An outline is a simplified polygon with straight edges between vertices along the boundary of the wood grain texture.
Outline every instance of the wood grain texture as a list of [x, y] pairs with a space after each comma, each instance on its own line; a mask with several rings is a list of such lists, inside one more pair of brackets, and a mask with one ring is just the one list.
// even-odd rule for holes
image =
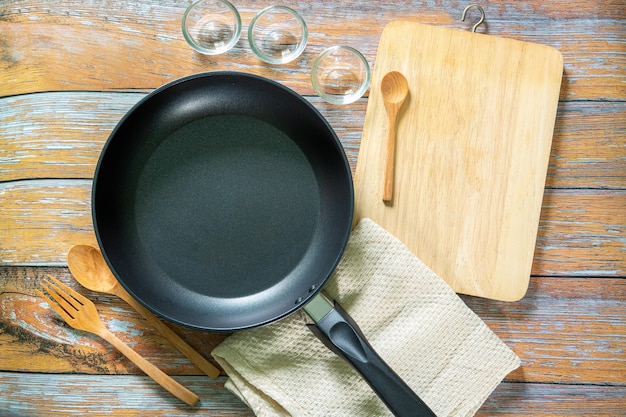
[[[0, 181], [41, 178], [91, 178], [101, 149], [113, 128], [126, 112], [143, 97], [146, 93], [86, 92], [48, 92], [0, 98]], [[626, 188], [626, 110], [623, 103], [607, 102], [567, 101], [559, 103], [546, 184], [546, 188]], [[317, 107], [337, 132], [347, 153], [354, 173], [359, 150], [367, 100], [363, 99], [344, 107], [331, 105], [316, 97], [306, 98]]]
[[[225, 378], [215, 381], [193, 376], [176, 377], [179, 381], [200, 394], [201, 404], [193, 408], [182, 407], [158, 395], [158, 387], [147, 378], [138, 376], [56, 375], [20, 374], [0, 372], [0, 388], [6, 395], [0, 401], [6, 417], [19, 417], [83, 415], [97, 416], [112, 415], [149, 415], [154, 417], [204, 415], [250, 417], [254, 415], [240, 400], [223, 388]], [[475, 417], [498, 416], [568, 417], [575, 416], [613, 417], [626, 414], [626, 405], [623, 400], [626, 395], [626, 388], [620, 387], [610, 391], [604, 387], [579, 385], [527, 384], [503, 382], [493, 393], [477, 413]], [[47, 392], [61, 392], [68, 386], [86, 386], [90, 388], [81, 399], [68, 396], [48, 396]], [[102, 404], [102, 398], [109, 399]]]
[[146, 93], [42, 93], [4, 98], [0, 99], [0, 181], [9, 181], [40, 178], [92, 178], [101, 149], [112, 130], [126, 112], [143, 97]]
[[[523, 366], [508, 376], [507, 380], [520, 382], [527, 381], [546, 383], [597, 383], [626, 385], [626, 364], [622, 355], [626, 348], [626, 280], [619, 278], [566, 278], [538, 277], [532, 279], [526, 298], [516, 303], [500, 302], [468, 296], [462, 297], [468, 306], [480, 316], [500, 338], [512, 348], [522, 360]], [[120, 339], [160, 366], [167, 373], [177, 375], [203, 375], [197, 368], [172, 348], [162, 336], [118, 298], [91, 292], [82, 288], [64, 268], [2, 267], [0, 271], [0, 303], [3, 312], [0, 321], [0, 369], [23, 372], [76, 372], [94, 374], [137, 374], [141, 372], [100, 338], [68, 328], [36, 295], [34, 290], [46, 274], [52, 274], [94, 301], [98, 307], [104, 320]], [[202, 355], [210, 359], [210, 351], [229, 334], [204, 332], [172, 325], [173, 329]]]
[[[205, 415], [212, 416], [233, 416], [250, 417], [254, 415], [247, 406], [224, 388], [225, 377], [214, 381], [206, 377], [184, 376], [175, 379], [200, 395], [200, 403], [194, 407], [189, 407], [170, 397], [162, 395], [161, 389], [155, 382], [144, 376], [57, 375], [23, 374], [0, 372], [0, 389], [3, 393], [0, 403], [0, 413], [4, 417], [66, 416], [71, 415], [108, 416], [112, 415], [123, 416], [147, 415], [156, 417]], [[82, 391], [80, 396], [73, 394], [69, 387], [88, 387]], [[57, 392], [61, 395], [49, 395]]]
[[584, 190], [559, 190], [546, 190], [543, 202], [532, 272], [533, 275], [563, 276], [597, 276], [624, 277], [626, 270], [626, 190], [617, 190], [611, 191], [590, 189]]
[[[579, 276], [624, 276], [626, 268], [624, 229], [626, 224], [626, 191], [609, 191], [589, 189], [585, 191], [548, 190], [545, 195], [542, 208], [532, 270], [532, 275]], [[3, 225], [0, 229], [0, 258], [4, 264], [23, 265], [48, 265], [67, 266], [66, 257], [71, 246], [75, 244], [97, 245], [91, 215], [91, 180], [35, 180], [0, 183], [0, 216]]]
[[481, 317], [499, 337], [513, 349], [522, 360], [522, 367], [510, 374], [506, 380], [521, 382], [528, 381], [559, 383], [557, 382], [586, 384], [595, 383], [622, 386], [626, 383], [626, 363], [623, 359], [626, 351], [626, 308], [623, 301], [626, 296], [626, 283], [625, 279], [553, 278], [533, 277], [527, 295], [517, 303], [496, 302], [469, 296], [462, 296], [467, 305]]
[[[180, 31], [180, 20], [187, 3], [173, 0], [157, 3], [145, 0], [136, 2], [109, 1], [105, 9], [97, 2], [82, 2], [78, 8], [71, 2], [17, 1], [3, 2], [0, 9], [0, 96], [59, 90], [120, 90], [153, 89], [177, 77], [195, 72], [220, 69], [250, 70], [272, 78], [288, 79], [287, 84], [303, 94], [313, 94], [309, 79], [309, 69], [313, 59], [322, 49], [337, 43], [347, 43], [359, 48], [372, 64], [379, 38], [385, 24], [400, 17], [422, 23], [464, 29], [471, 27], [473, 21], [461, 22], [460, 17], [467, 2], [377, 2], [350, 7], [341, 2], [300, 1], [296, 7], [307, 21], [311, 33], [306, 51], [298, 60], [283, 67], [262, 66], [249, 49], [245, 37], [227, 54], [209, 58], [195, 53], [186, 44]], [[600, 8], [595, 0], [579, 1], [573, 4], [529, 5], [492, 2], [486, 7], [487, 23], [479, 32], [533, 42], [540, 42], [556, 47], [564, 54], [566, 64], [564, 85], [561, 98], [568, 99], [619, 100], [625, 93], [624, 74], [619, 72], [626, 62], [622, 37], [626, 7], [618, 1], [603, 3]], [[250, 0], [237, 3], [245, 28], [260, 7]], [[581, 32], [579, 28], [593, 26], [593, 34]]]
[[[253, 15], [265, 5], [249, 0], [235, 2], [243, 17], [244, 37], [230, 52], [213, 58], [199, 55], [186, 45], [180, 32], [180, 20], [189, 0], [82, 0], [7, 0], [0, 3], [0, 393], [0, 415], [21, 416], [61, 415], [252, 416], [251, 410], [223, 387], [224, 379], [214, 381], [205, 376], [119, 299], [82, 290], [71, 278], [64, 262], [68, 248], [75, 243], [95, 244], [90, 213], [91, 178], [100, 151], [111, 130], [127, 110], [151, 90], [178, 77], [201, 71], [239, 70], [273, 78], [303, 94], [326, 117], [337, 132], [355, 173], [368, 96], [348, 106], [329, 105], [314, 95], [309, 78], [312, 61], [325, 47], [348, 43], [363, 52], [374, 69], [379, 39], [385, 24], [398, 19], [468, 31], [477, 17], [472, 10], [464, 23], [459, 20], [467, 1], [392, 0], [373, 2], [303, 0], [289, 4], [303, 14], [310, 28], [309, 43], [302, 57], [285, 66], [264, 65], [252, 54], [244, 34]], [[522, 358], [523, 366], [499, 385], [476, 415], [481, 416], [626, 416], [626, 328], [626, 242], [624, 238], [626, 199], [626, 4], [621, 0], [490, 1], [481, 3], [488, 17], [477, 32], [556, 47], [564, 56], [564, 71], [528, 292], [520, 302], [510, 303], [463, 296], [463, 300]], [[111, 331], [202, 397], [197, 411], [162, 394], [162, 390], [105, 342], [65, 326], [33, 293], [41, 278], [50, 272], [95, 301]], [[206, 357], [227, 335], [171, 326], [186, 341]]]
[[[147, 94], [144, 93], [92, 92], [47, 92], [0, 98], [0, 181], [14, 181], [41, 178], [92, 178], [101, 149], [114, 127], [128, 110]], [[367, 102], [364, 98], [344, 108], [327, 104], [317, 97], [307, 97], [310, 102], [316, 106], [334, 128], [342, 143], [354, 171], [360, 143], [362, 123]]]
[[[562, 54], [556, 49], [542, 45], [404, 21], [395, 21], [386, 26], [380, 40], [355, 178], [355, 219], [370, 218], [392, 233], [457, 292], [500, 300], [517, 301], [525, 294], [529, 279], [556, 115], [563, 68]], [[386, 73], [397, 70], [408, 79], [410, 97], [398, 120], [395, 160], [396, 173], [392, 187], [396, 190], [393, 202], [388, 204], [385, 166], [390, 158], [385, 139], [388, 124], [384, 118], [386, 104], [380, 90]], [[477, 60], [476, 56], [490, 56], [491, 60]]]
[[563, 384], [559, 385], [549, 384], [521, 384], [504, 382], [496, 389], [477, 413], [475, 417], [500, 416], [567, 417], [580, 416], [613, 417], [626, 415], [626, 390], [623, 386], [611, 388], [601, 386], [571, 385]]
[[[5, 264], [19, 263], [58, 265], [66, 265], [67, 252], [73, 244], [82, 244], [97, 245], [91, 215], [91, 180], [52, 180], [23, 181], [0, 183], [0, 198], [2, 226], [0, 230], [0, 258]], [[29, 248], [26, 253], [21, 248]], [[20, 261], [18, 256], [25, 256]]]
[[626, 119], [626, 107], [623, 102], [566, 101], [559, 103], [545, 188], [565, 188], [576, 189], [585, 188], [626, 189]]
[[[513, 373], [495, 391], [478, 415], [577, 415], [577, 407], [586, 406], [580, 415], [617, 416], [624, 411], [623, 397], [626, 381], [625, 362], [619, 357], [626, 347], [624, 336], [626, 328], [626, 305], [622, 302], [626, 296], [626, 282], [622, 279], [601, 280], [602, 286], [589, 279], [568, 280], [565, 287], [562, 279], [537, 278], [532, 280], [529, 292], [522, 303], [505, 303], [471, 297], [463, 297], [469, 306], [522, 358], [523, 367]], [[26, 398], [42, 389], [42, 384], [60, 389], [69, 384], [89, 387], [80, 400], [59, 396], [45, 403], [55, 413], [70, 412], [79, 414], [89, 410], [97, 414], [104, 409], [121, 411], [133, 404], [146, 412], [159, 408], [164, 412], [173, 407], [150, 381], [142, 377], [122, 378], [116, 377], [115, 382], [102, 375], [102, 369], [92, 376], [80, 375], [59, 375], [15, 374], [8, 372], [0, 373], [0, 386], [6, 394], [0, 402], [19, 415], [28, 415], [27, 410], [34, 413], [44, 405]], [[215, 384], [205, 377], [193, 377], [176, 373], [178, 380], [202, 397], [201, 409], [207, 407], [218, 415], [225, 405], [237, 415], [243, 412], [233, 397], [223, 391], [213, 392]], [[151, 358], [168, 370], [180, 370], [180, 364], [159, 345], [158, 335], [148, 335], [145, 339], [158, 346], [135, 347], [151, 353]], [[203, 332], [189, 331], [182, 334], [194, 343]], [[92, 357], [91, 362], [111, 363], [124, 361], [106, 357], [99, 359]], [[66, 357], [79, 361], [78, 347], [65, 353]], [[22, 274], [36, 281], [34, 270], [29, 273]], [[115, 373], [134, 373], [120, 367]], [[177, 415], [185, 415], [185, 409], [176, 408]], [[76, 341], [67, 341], [67, 345], [76, 346]], [[1, 363], [1, 369], [6, 369], [6, 363]], [[0, 357], [8, 357], [5, 350]], [[536, 381], [530, 385], [522, 381]], [[72, 284], [68, 277], [63, 279]], [[127, 314], [123, 320], [129, 321]]]

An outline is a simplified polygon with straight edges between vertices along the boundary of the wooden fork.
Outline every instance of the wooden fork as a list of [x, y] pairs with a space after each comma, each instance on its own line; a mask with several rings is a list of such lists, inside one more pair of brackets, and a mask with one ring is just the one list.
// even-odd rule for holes
[[149, 362], [125, 344], [106, 328], [99, 316], [97, 309], [91, 301], [53, 277], [48, 275], [50, 281], [44, 280], [41, 286], [56, 302], [47, 297], [43, 292], [36, 290], [39, 295], [71, 326], [76, 329], [94, 333], [109, 342], [155, 381], [175, 396], [190, 406], [194, 406], [198, 402], [199, 397]]

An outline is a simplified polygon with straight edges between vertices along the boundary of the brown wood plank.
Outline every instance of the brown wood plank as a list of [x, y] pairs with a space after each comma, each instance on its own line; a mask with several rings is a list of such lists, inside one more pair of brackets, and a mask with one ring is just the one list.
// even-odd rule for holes
[[590, 102], [581, 101], [566, 101], [559, 104], [552, 143], [551, 155], [547, 174], [546, 188], [617, 188], [626, 189], [626, 109], [625, 103]]
[[522, 360], [522, 366], [507, 377], [508, 381], [529, 382], [578, 383], [600, 383], [626, 385], [626, 362], [624, 358], [626, 346], [626, 281], [622, 278], [554, 278], [532, 277], [527, 295], [517, 303], [501, 302], [466, 296], [462, 297], [468, 306], [481, 317], [500, 338], [511, 347]]
[[[0, 181], [39, 178], [91, 178], [102, 147], [115, 125], [131, 107], [146, 94], [142, 93], [55, 92], [34, 94], [0, 99]], [[604, 102], [598, 103], [571, 101], [561, 103], [558, 110], [546, 188], [626, 188], [626, 133], [625, 129], [626, 109], [621, 103]], [[363, 99], [349, 106], [341, 107], [331, 105], [314, 96], [308, 99], [319, 109], [336, 131], [342, 142], [354, 171], [358, 154], [367, 101]]]
[[[240, 69], [279, 79], [289, 79], [285, 82], [302, 94], [313, 94], [308, 75], [311, 62], [322, 49], [337, 43], [348, 43], [361, 49], [372, 65], [380, 34], [385, 24], [393, 20], [403, 19], [467, 30], [470, 24], [459, 20], [465, 2], [408, 8], [401, 3], [389, 2], [381, 7], [359, 3], [357, 7], [345, 7], [351, 2], [303, 2], [298, 8], [308, 22], [311, 35], [306, 52], [296, 61], [281, 67], [265, 66], [253, 55], [244, 36], [234, 49], [223, 55], [211, 58], [194, 53], [186, 44], [180, 32], [180, 19], [187, 3], [176, 2], [160, 5], [120, 1], [108, 3], [105, 14], [99, 5], [84, 4], [79, 10], [65, 3], [47, 3], [17, 1], [0, 5], [0, 33], [2, 56], [0, 63], [0, 96], [59, 90], [88, 90], [153, 89], [172, 79], [194, 72], [222, 69]], [[493, 35], [549, 44], [562, 51], [565, 57], [565, 77], [561, 97], [575, 99], [622, 99], [626, 90], [623, 83], [624, 74], [616, 69], [624, 66], [623, 22], [616, 17], [623, 16], [625, 7], [618, 2], [608, 3], [598, 8], [597, 3], [590, 0], [580, 2], [561, 11], [557, 6], [513, 7], [503, 1], [490, 4], [487, 24], [483, 30]], [[250, 1], [238, 3], [245, 28], [259, 7]]]
[[[0, 399], [0, 407], [7, 416], [52, 416], [85, 415], [96, 416], [113, 414], [118, 415], [182, 416], [199, 415], [247, 417], [255, 415], [241, 401], [223, 388], [225, 378], [213, 381], [205, 377], [195, 376], [176, 377], [177, 380], [201, 396], [201, 403], [195, 408], [182, 405], [164, 395], [155, 383], [143, 376], [56, 375], [46, 374], [25, 374], [0, 372], [0, 389], [4, 394]], [[538, 384], [524, 384], [505, 382], [497, 387], [475, 416], [531, 416], [535, 417], [578, 416], [611, 417], [626, 415], [626, 388], [622, 386], [606, 386]], [[64, 392], [68, 386], [89, 387], [78, 394], [49, 396], [49, 392]]]
[[[544, 198], [533, 265], [532, 275], [569, 276], [608, 276], [623, 277], [626, 273], [626, 243], [623, 238], [626, 221], [626, 190], [588, 190], [582, 191], [560, 190], [546, 190]], [[34, 180], [0, 183], [0, 210], [2, 222], [0, 228], [0, 260], [3, 264], [34, 265], [66, 265], [67, 250], [74, 244], [96, 244], [91, 215], [90, 196], [91, 180]]]
[[[0, 182], [39, 178], [92, 178], [95, 167], [103, 145], [115, 126], [128, 110], [147, 94], [143, 93], [89, 92], [52, 92], [0, 98]], [[354, 168], [358, 154], [362, 125], [367, 101], [363, 99], [343, 109], [327, 104], [317, 97], [309, 97], [310, 101], [318, 108], [335, 129]]]
[[[523, 366], [506, 377], [508, 381], [552, 383], [598, 383], [626, 385], [626, 362], [620, 359], [620, 352], [626, 351], [626, 279], [533, 277], [526, 297], [519, 302], [509, 303], [464, 296], [464, 300], [522, 360]], [[0, 318], [0, 369], [24, 372], [76, 372], [94, 374], [135, 374], [142, 373], [105, 342], [94, 336], [73, 330], [66, 325], [36, 296], [34, 290], [45, 274], [52, 274], [95, 301], [105, 321], [119, 337], [169, 373], [177, 375], [201, 375], [200, 371], [171, 347], [133, 311], [117, 298], [98, 294], [82, 289], [65, 268], [33, 268], [1, 267], [0, 272], [0, 303], [2, 307]], [[172, 325], [173, 329], [204, 356], [210, 359], [210, 352], [227, 334], [197, 331]]]
[[504, 382], [498, 387], [486, 401], [477, 413], [476, 417], [496, 416], [501, 417], [513, 416], [552, 417], [571, 417], [575, 416], [596, 417], [614, 417], [626, 415], [626, 386], [601, 386], [554, 384], [524, 384]]
[[189, 407], [170, 395], [148, 377], [142, 375], [128, 376], [27, 374], [0, 372], [0, 389], [3, 394], [0, 398], [0, 415], [9, 417], [38, 416], [103, 416], [118, 415], [149, 416], [153, 417], [202, 415], [213, 416], [232, 416], [251, 417], [255, 414], [236, 397], [224, 388], [225, 377], [213, 380], [205, 376], [175, 376], [176, 380], [200, 396], [200, 402], [194, 407]]
[[65, 265], [68, 249], [75, 244], [97, 244], [93, 230], [90, 199], [91, 187], [91, 180], [38, 180], [0, 183], [0, 259], [3, 264], [26, 263], [44, 265]]
[[600, 276], [623, 277], [626, 273], [626, 241], [624, 237], [626, 230], [626, 190], [604, 191], [606, 190], [546, 190], [544, 195], [532, 271], [532, 275], [567, 276]]
[[131, 107], [145, 95], [144, 93], [41, 93], [0, 99], [0, 181], [12, 181], [22, 179], [45, 178], [91, 178], [103, 145], [116, 124]]
[[[214, 382], [205, 377], [176, 377], [177, 380], [201, 396], [201, 402], [195, 409], [178, 404], [161, 394], [158, 386], [144, 376], [115, 376], [20, 374], [4, 372], [0, 374], [0, 388], [5, 395], [0, 400], [0, 405], [9, 416], [40, 415], [61, 416], [74, 415], [124, 415], [176, 416], [198, 415], [225, 416], [254, 416], [252, 412], [233, 395], [223, 389], [224, 377]], [[580, 416], [611, 417], [626, 415], [626, 402], [622, 401], [626, 393], [626, 388], [606, 386], [538, 384], [524, 384], [504, 382], [488, 398], [476, 416], [537, 416]], [[88, 386], [89, 390], [81, 395], [50, 396], [45, 393], [62, 391], [68, 386]]]

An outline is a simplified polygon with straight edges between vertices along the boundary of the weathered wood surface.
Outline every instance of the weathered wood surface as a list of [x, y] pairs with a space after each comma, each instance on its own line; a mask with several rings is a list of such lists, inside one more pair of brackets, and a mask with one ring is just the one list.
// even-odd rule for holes
[[[223, 388], [224, 378], [214, 381], [205, 378], [193, 376], [176, 377], [177, 380], [197, 393], [201, 398], [200, 404], [193, 408], [182, 406], [160, 395], [159, 387], [145, 376], [60, 375], [20, 374], [0, 372], [0, 390], [11, 400], [1, 416], [7, 417], [64, 416], [73, 415], [88, 416], [131, 415], [148, 415], [152, 417], [205, 415], [210, 416], [229, 416], [250, 417], [254, 415], [241, 401]], [[486, 402], [476, 416], [541, 416], [564, 417], [578, 416], [609, 417], [623, 416], [626, 412], [624, 401], [626, 388], [620, 387], [610, 391], [600, 386], [587, 387], [575, 384], [522, 384], [511, 382], [503, 382]], [[74, 396], [68, 387], [89, 387], [79, 396]], [[103, 397], [107, 398], [106, 409], [99, 404]], [[146, 414], [132, 414], [134, 410], [140, 409]], [[545, 404], [552, 404], [550, 409], [546, 411]], [[59, 393], [53, 396], [50, 392]], [[66, 399], [71, 396], [72, 402]]]
[[[0, 241], [4, 242], [1, 261], [14, 264], [63, 264], [68, 247], [77, 242], [95, 244], [91, 224], [89, 195], [94, 168], [103, 145], [115, 124], [129, 108], [143, 97], [145, 93], [80, 93], [59, 92], [0, 98], [0, 138], [2, 145], [0, 151], [0, 192], [4, 197], [0, 201], [5, 226], [0, 231]], [[626, 212], [626, 194], [622, 191], [626, 184], [626, 131], [624, 124], [626, 113], [623, 103], [594, 103], [570, 101], [562, 103], [558, 114], [544, 199], [533, 274], [578, 274], [580, 264], [586, 264], [582, 274], [606, 276], [619, 276], [624, 274], [626, 258], [623, 253], [623, 237]], [[324, 107], [318, 98], [311, 98], [338, 132], [354, 170], [359, 147], [359, 134], [366, 105], [365, 99], [344, 110], [329, 106]], [[566, 260], [561, 257], [564, 250], [568, 252]], [[35, 201], [46, 204], [31, 205]]]
[[[121, 376], [20, 374], [0, 372], [0, 389], [7, 400], [4, 404], [5, 408], [0, 411], [0, 415], [7, 417], [65, 416], [72, 415], [86, 416], [135, 415], [157, 417], [174, 415], [179, 416], [237, 416], [248, 417], [254, 415], [245, 404], [224, 388], [225, 377], [221, 377], [216, 380], [195, 376], [175, 377], [176, 380], [200, 396], [201, 400], [195, 407], [189, 407], [173, 398], [162, 395], [162, 388], [145, 376], [137, 375]], [[78, 386], [80, 394], [71, 389]]]
[[[309, 79], [311, 61], [325, 47], [343, 42], [359, 48], [373, 66], [381, 30], [390, 21], [401, 19], [466, 30], [477, 20], [473, 10], [465, 23], [459, 19], [468, 2], [398, 1], [365, 2], [308, 0], [290, 3], [306, 18], [311, 33], [306, 51], [299, 59], [285, 66], [264, 65], [253, 55], [244, 36], [252, 16], [265, 5], [247, 0], [236, 1], [244, 23], [244, 34], [234, 49], [219, 57], [204, 57], [190, 50], [180, 34], [180, 18], [189, 0], [85, 1], [6, 0], [0, 3], [0, 393], [0, 415], [171, 415], [252, 415], [245, 405], [223, 388], [223, 378], [215, 382], [204, 376], [120, 300], [81, 289], [68, 273], [65, 257], [70, 246], [79, 243], [95, 244], [90, 211], [91, 178], [102, 146], [118, 119], [150, 90], [182, 75], [209, 70], [240, 70], [274, 78], [301, 93], [318, 108], [336, 130], [355, 169], [368, 97], [346, 107], [326, 104], [313, 94]], [[523, 367], [509, 375], [487, 401], [477, 415], [522, 416], [626, 416], [626, 46], [626, 4], [621, 0], [528, 1], [522, 2], [499, 0], [482, 3], [488, 19], [478, 32], [554, 46], [562, 52], [565, 66], [529, 291], [521, 302], [507, 303], [468, 297], [462, 299], [522, 358]], [[199, 409], [190, 409], [171, 398], [103, 340], [67, 327], [35, 294], [34, 290], [47, 272], [53, 274], [95, 301], [107, 325], [123, 340], [203, 397]], [[173, 330], [205, 356], [228, 335], [200, 332], [175, 326]]]
[[[577, 276], [606, 276], [623, 277], [626, 272], [626, 258], [624, 254], [624, 231], [626, 220], [626, 190], [611, 191], [592, 189], [583, 190], [553, 189], [545, 192], [532, 273], [534, 275]], [[90, 201], [91, 183], [90, 179], [78, 180], [41, 179], [37, 180], [0, 183], [0, 209], [3, 213], [3, 227], [0, 231], [0, 258], [5, 264], [24, 265], [66, 265], [67, 250], [74, 244], [96, 244], [91, 217]]]
[[[626, 376], [626, 363], [622, 354], [626, 351], [626, 324], [623, 319], [626, 315], [626, 280], [619, 278], [588, 279], [582, 278], [533, 277], [527, 296], [518, 303], [499, 302], [465, 296], [464, 300], [524, 361], [523, 367], [509, 375], [510, 380], [521, 382], [528, 379], [539, 382], [596, 383], [623, 383]], [[33, 267], [0, 267], [0, 285], [4, 292], [0, 296], [2, 333], [0, 337], [3, 354], [0, 358], [0, 370], [23, 372], [47, 370], [57, 372], [76, 372], [96, 374], [142, 373], [133, 364], [125, 360], [120, 353], [96, 336], [75, 331], [68, 326], [36, 296], [35, 289], [47, 274], [52, 274], [94, 301], [109, 328], [121, 339], [142, 354], [158, 363], [168, 373], [176, 375], [203, 375], [198, 369], [169, 345], [165, 339], [123, 302], [115, 297], [84, 290], [71, 276], [65, 268]], [[203, 332], [172, 325], [179, 335], [208, 359], [210, 352], [228, 334]]]
[[[262, 66], [251, 51], [244, 36], [234, 49], [223, 55], [208, 58], [191, 51], [180, 34], [180, 19], [188, 2], [173, 0], [159, 2], [143, 1], [108, 1], [105, 8], [97, 1], [81, 2], [78, 6], [71, 1], [57, 2], [17, 0], [4, 2], [0, 9], [0, 32], [2, 36], [0, 70], [1, 96], [53, 90], [121, 90], [152, 89], [174, 78], [194, 72], [221, 69], [239, 69], [253, 71], [272, 78], [283, 79], [300, 93], [312, 94], [309, 78], [309, 68], [312, 60], [322, 49], [337, 43], [347, 43], [358, 47], [371, 62], [374, 58], [380, 34], [386, 22], [401, 19], [418, 21], [422, 23], [464, 29], [471, 28], [474, 21], [472, 12], [465, 23], [459, 19], [468, 2], [401, 2], [301, 1], [293, 3], [307, 21], [310, 34], [308, 46], [301, 58], [285, 66]], [[619, 68], [624, 66], [625, 57], [614, 52], [623, 52], [624, 4], [618, 0], [599, 3], [593, 0], [570, 2], [517, 2], [495, 1], [486, 5], [487, 23], [478, 30], [483, 33], [552, 45], [564, 53], [566, 78], [562, 98], [579, 99], [622, 99], [626, 88], [620, 81]], [[261, 7], [250, 1], [237, 2], [245, 29], [254, 15]], [[26, 76], [35, 73], [36, 77]]]
[[[53, 92], [0, 98], [0, 161], [0, 181], [40, 178], [91, 178], [101, 148], [117, 122], [146, 93]], [[623, 188], [626, 184], [626, 168], [623, 163], [626, 156], [626, 110], [622, 102], [562, 101], [558, 110], [547, 181], [547, 188]], [[354, 169], [358, 155], [360, 135], [367, 103], [364, 99], [345, 107], [327, 105], [317, 97], [308, 97], [337, 131]]]
[[[88, 92], [46, 92], [0, 98], [0, 182], [50, 178], [61, 179], [92, 178], [95, 166], [103, 145], [116, 124], [129, 109], [147, 94], [143, 93]], [[335, 129], [343, 144], [354, 169], [356, 164], [364, 115], [367, 103], [365, 99], [346, 107], [326, 105], [318, 97], [307, 97], [320, 110]]]

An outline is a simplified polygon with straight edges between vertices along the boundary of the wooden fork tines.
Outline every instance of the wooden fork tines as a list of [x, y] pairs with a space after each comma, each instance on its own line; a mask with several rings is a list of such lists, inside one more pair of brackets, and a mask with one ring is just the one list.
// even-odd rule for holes
[[41, 285], [42, 289], [49, 294], [51, 299], [41, 291], [37, 290], [38, 294], [73, 328], [96, 334], [110, 343], [143, 371], [164, 388], [188, 405], [193, 406], [198, 402], [199, 397], [149, 362], [125, 344], [106, 328], [100, 318], [97, 310], [93, 302], [53, 277], [48, 275], [49, 280], [45, 280]]

